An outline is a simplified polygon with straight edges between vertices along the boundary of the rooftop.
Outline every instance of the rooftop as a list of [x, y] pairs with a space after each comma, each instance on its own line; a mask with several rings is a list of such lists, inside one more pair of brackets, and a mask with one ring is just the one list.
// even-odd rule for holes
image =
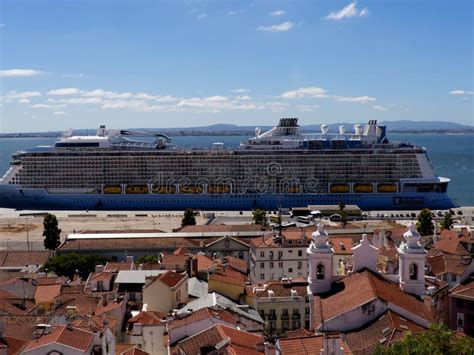
[[156, 325], [164, 324], [162, 320], [166, 318], [166, 314], [160, 312], [150, 311], [139, 311], [141, 312], [128, 320], [129, 323], [137, 323], [141, 324], [145, 326]]
[[314, 335], [307, 336], [309, 335], [304, 335], [301, 337], [294, 337], [282, 338], [278, 340], [280, 350], [282, 355], [293, 355], [297, 354], [306, 355], [320, 354], [324, 348], [324, 335]]
[[460, 298], [465, 299], [470, 301], [474, 301], [474, 277], [471, 277], [471, 278], [456, 286], [451, 290], [450, 297]]
[[93, 334], [87, 331], [82, 330], [77, 328], [69, 327], [65, 325], [51, 328], [51, 333], [42, 336], [29, 342], [24, 351], [28, 351], [42, 347], [52, 343], [58, 343], [84, 352], [88, 350], [90, 347], [94, 338]]
[[133, 262], [112, 262], [108, 261], [104, 269], [104, 271], [115, 271], [128, 270], [132, 270], [135, 268]]
[[41, 285], [37, 286], [35, 294], [35, 301], [38, 305], [38, 303], [49, 302], [53, 302], [56, 296], [58, 296], [61, 292], [62, 285], [60, 284], [55, 284], [51, 285]]
[[122, 270], [124, 271], [119, 271], [115, 281], [116, 284], [124, 283], [137, 284], [145, 284], [147, 277], [154, 277], [165, 273], [168, 271], [164, 270]]
[[223, 267], [221, 266], [216, 269], [214, 273], [209, 277], [208, 282], [214, 281], [215, 282], [220, 282], [227, 283], [244, 287], [247, 279], [247, 276], [238, 271], [235, 270], [229, 267]]
[[227, 323], [233, 324], [237, 324], [232, 314], [224, 310], [216, 308], [205, 307], [190, 313], [189, 315], [186, 315], [181, 318], [178, 318], [171, 321], [168, 324], [169, 329], [174, 329], [205, 319], [209, 319], [214, 318], [225, 321]]
[[205, 330], [179, 342], [178, 346], [186, 355], [192, 355], [202, 353], [206, 351], [217, 350], [222, 354], [249, 355], [258, 354], [262, 354], [262, 352], [256, 351], [256, 345], [262, 341], [262, 337], [257, 335], [242, 331], [219, 324]]

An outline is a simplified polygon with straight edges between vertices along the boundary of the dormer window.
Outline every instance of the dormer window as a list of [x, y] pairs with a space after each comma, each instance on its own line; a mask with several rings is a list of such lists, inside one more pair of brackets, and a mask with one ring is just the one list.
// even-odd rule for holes
[[410, 263], [409, 274], [410, 280], [417, 280], [418, 276], [418, 265], [416, 263], [412, 263], [411, 265]]
[[316, 277], [318, 280], [322, 280], [324, 279], [324, 275], [325, 269], [324, 265], [320, 263], [320, 264], [317, 265], [316, 270]]

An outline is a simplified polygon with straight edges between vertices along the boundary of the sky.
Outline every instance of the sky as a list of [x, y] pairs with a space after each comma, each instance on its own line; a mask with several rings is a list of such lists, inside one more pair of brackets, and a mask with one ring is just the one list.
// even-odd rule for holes
[[282, 117], [300, 117], [300, 124], [399, 120], [437, 120], [474, 125], [473, 28], [473, 2], [469, 0], [433, 0], [319, 1], [313, 0], [275, 1], [83, 0], [0, 0], [0, 132], [23, 132], [91, 128], [104, 124], [116, 128], [190, 127], [219, 123], [243, 125], [273, 125]]

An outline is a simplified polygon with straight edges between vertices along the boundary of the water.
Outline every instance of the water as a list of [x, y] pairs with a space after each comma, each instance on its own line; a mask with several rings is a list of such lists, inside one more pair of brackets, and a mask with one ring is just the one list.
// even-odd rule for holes
[[[437, 175], [450, 178], [451, 182], [448, 188], [449, 195], [457, 202], [462, 205], [474, 205], [474, 135], [451, 135], [429, 134], [391, 134], [390, 138], [394, 141], [410, 142], [427, 148]], [[50, 138], [5, 138], [0, 140], [0, 175], [7, 171], [11, 154], [19, 150], [26, 149], [40, 145], [52, 145], [56, 139]], [[209, 147], [216, 142], [222, 142], [227, 147], [235, 148], [247, 137], [237, 136], [194, 136], [190, 137], [178, 136], [172, 138], [173, 144], [193, 148]]]

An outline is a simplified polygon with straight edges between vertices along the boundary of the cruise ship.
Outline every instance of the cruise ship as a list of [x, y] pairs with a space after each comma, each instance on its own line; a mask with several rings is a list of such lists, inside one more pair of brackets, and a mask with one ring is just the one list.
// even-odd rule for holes
[[[206, 149], [190, 149], [173, 146], [169, 137], [159, 133], [124, 130], [108, 130], [102, 125], [94, 136], [74, 136], [71, 132], [58, 140], [53, 146], [41, 146], [12, 154], [11, 167], [0, 181], [0, 206], [23, 209], [181, 210], [187, 208], [207, 210], [247, 210], [257, 208], [271, 210], [300, 206], [344, 203], [358, 206], [365, 210], [394, 210], [427, 208], [436, 209], [447, 209], [455, 206], [447, 194], [449, 179], [436, 176], [425, 148], [410, 144], [391, 142], [386, 135], [386, 127], [370, 121], [364, 126], [357, 124], [349, 133], [343, 125], [335, 132], [330, 132], [327, 125], [321, 125], [321, 132], [302, 135], [297, 118], [282, 118], [277, 126], [265, 132], [255, 128], [255, 136], [242, 143], [238, 149], [229, 149], [218, 143]], [[152, 136], [147, 139], [137, 137], [145, 135]]]

